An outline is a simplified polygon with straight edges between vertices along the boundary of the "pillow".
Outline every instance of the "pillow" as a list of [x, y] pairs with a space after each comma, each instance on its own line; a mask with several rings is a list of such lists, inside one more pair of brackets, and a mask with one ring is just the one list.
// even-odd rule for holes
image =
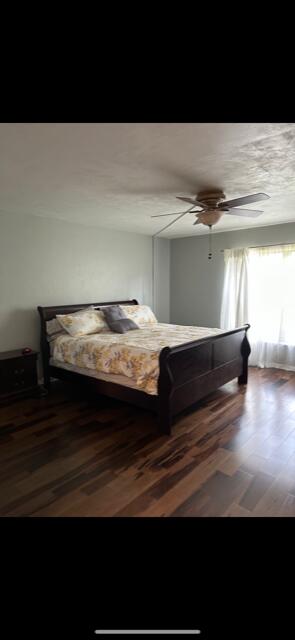
[[65, 334], [66, 332], [62, 327], [59, 322], [55, 317], [54, 319], [47, 321], [46, 322], [46, 328], [47, 340], [50, 341], [54, 340], [58, 335]]
[[75, 314], [57, 315], [56, 317], [61, 326], [73, 337], [78, 337], [101, 332], [108, 328], [108, 326], [104, 319], [102, 312], [94, 309], [88, 309], [83, 311], [74, 313]]
[[156, 317], [150, 307], [146, 305], [122, 305], [121, 307], [125, 312], [128, 318], [132, 319], [138, 324], [142, 323], [146, 323], [153, 324], [158, 322]]
[[[48, 343], [54, 340], [57, 336], [61, 335], [65, 335], [68, 333], [67, 332], [62, 326], [56, 317], [51, 320], [47, 321], [46, 322], [46, 331]], [[85, 308], [71, 314], [72, 315], [80, 315], [85, 312], [86, 312], [94, 307], [90, 306]]]
[[112, 305], [114, 306], [109, 306], [104, 309], [103, 312], [105, 319], [109, 327], [112, 331], [120, 333], [124, 333], [130, 330], [138, 329], [139, 328], [135, 322], [127, 317], [125, 313], [122, 308], [118, 305]]

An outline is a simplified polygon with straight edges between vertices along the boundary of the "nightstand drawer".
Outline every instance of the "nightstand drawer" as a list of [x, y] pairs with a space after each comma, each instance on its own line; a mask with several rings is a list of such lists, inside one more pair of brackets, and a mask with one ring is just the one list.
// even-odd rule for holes
[[30, 387], [37, 385], [37, 376], [35, 370], [30, 370], [22, 372], [16, 375], [6, 375], [6, 371], [4, 375], [0, 375], [0, 381], [1, 389], [6, 393], [14, 391], [19, 391], [22, 389]]
[[36, 382], [33, 377], [22, 378], [20, 377], [17, 379], [9, 379], [6, 388], [8, 392], [13, 391], [18, 391], [35, 386]]
[[21, 359], [16, 359], [12, 360], [6, 364], [5, 368], [2, 368], [2, 375], [3, 375], [9, 378], [13, 378], [17, 379], [21, 377], [27, 378], [29, 376], [34, 374], [36, 370], [35, 358], [23, 358]]
[[23, 355], [19, 349], [13, 352], [0, 353], [0, 398], [9, 398], [23, 394], [27, 391], [29, 393], [38, 388], [37, 369], [37, 353], [33, 352], [28, 355]]

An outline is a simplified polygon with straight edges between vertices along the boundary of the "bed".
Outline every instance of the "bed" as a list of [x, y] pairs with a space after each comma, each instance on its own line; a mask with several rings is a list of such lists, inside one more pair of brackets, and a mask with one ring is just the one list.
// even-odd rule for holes
[[[47, 338], [46, 322], [53, 319], [59, 314], [71, 314], [91, 306], [97, 309], [111, 305], [138, 305], [137, 299], [128, 301], [103, 302], [62, 306], [38, 307], [41, 323], [41, 351], [43, 364], [44, 386], [49, 390], [51, 378], [71, 381], [93, 388], [99, 394], [118, 399], [155, 412], [158, 417], [158, 426], [161, 433], [170, 434], [175, 416], [227, 382], [237, 378], [239, 384], [246, 384], [248, 375], [248, 358], [251, 350], [247, 337], [249, 324], [227, 331], [209, 329], [201, 331], [196, 327], [177, 327], [177, 325], [158, 325], [158, 330], [151, 334], [151, 344], [157, 344], [157, 354], [153, 356], [154, 368], [150, 380], [148, 374], [143, 378], [139, 376], [140, 383], [127, 375], [99, 372], [80, 366], [56, 359], [57, 345], [53, 353]], [[159, 348], [161, 327], [166, 327], [167, 331], [174, 335], [174, 340], [169, 340], [174, 346]], [[129, 348], [135, 350], [139, 343], [135, 341], [138, 331], [130, 331]], [[108, 342], [107, 336], [101, 337], [93, 336], [96, 348]], [[122, 340], [116, 335], [108, 341], [119, 345]], [[180, 329], [185, 330], [184, 341], [180, 343], [178, 335]], [[65, 338], [59, 340], [59, 346], [65, 343]], [[191, 341], [190, 336], [199, 336]]]

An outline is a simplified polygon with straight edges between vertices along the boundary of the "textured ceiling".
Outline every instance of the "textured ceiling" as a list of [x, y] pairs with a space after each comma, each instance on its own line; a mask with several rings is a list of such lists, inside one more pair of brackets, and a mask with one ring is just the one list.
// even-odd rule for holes
[[[261, 191], [268, 193], [272, 198], [256, 207], [265, 211], [257, 220], [225, 215], [215, 228], [215, 232], [295, 221], [295, 124], [246, 123], [234, 124], [209, 123], [97, 124], [0, 124], [0, 212], [47, 217], [153, 235], [173, 218], [151, 219], [150, 215], [186, 211], [186, 204], [175, 199], [177, 195], [196, 195], [199, 190], [209, 187], [222, 189], [228, 199]], [[177, 237], [207, 233], [208, 229], [202, 225], [192, 226], [194, 215], [189, 214], [164, 233], [163, 237]]]

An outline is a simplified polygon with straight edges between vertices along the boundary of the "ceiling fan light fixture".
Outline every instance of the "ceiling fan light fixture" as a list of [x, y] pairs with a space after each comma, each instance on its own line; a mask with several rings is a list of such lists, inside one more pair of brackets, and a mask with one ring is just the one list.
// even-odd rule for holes
[[197, 214], [198, 221], [205, 225], [210, 227], [213, 225], [217, 224], [221, 217], [222, 217], [223, 213], [222, 211], [215, 209], [209, 209], [205, 211]]

